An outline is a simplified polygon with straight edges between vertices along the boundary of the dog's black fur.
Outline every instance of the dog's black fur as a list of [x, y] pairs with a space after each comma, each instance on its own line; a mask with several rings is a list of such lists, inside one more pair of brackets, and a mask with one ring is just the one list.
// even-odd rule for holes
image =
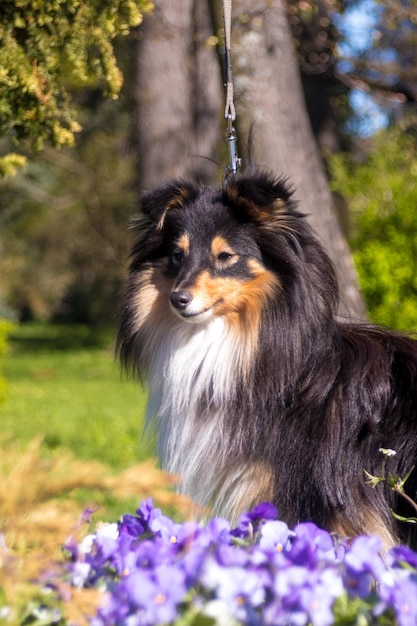
[[[136, 222], [141, 234], [133, 246], [129, 280], [122, 310], [118, 347], [122, 361], [147, 379], [152, 393], [148, 419], [158, 425], [163, 466], [184, 476], [184, 489], [203, 504], [213, 505], [215, 511], [234, 517], [260, 500], [272, 500], [287, 523], [309, 520], [345, 536], [367, 533], [380, 534], [387, 548], [402, 539], [417, 548], [417, 535], [412, 525], [399, 522], [391, 514], [416, 515], [411, 506], [382, 480], [374, 488], [368, 484], [365, 472], [378, 477], [386, 460], [385, 474], [403, 477], [411, 471], [404, 488], [413, 500], [417, 494], [417, 471], [413, 471], [417, 456], [417, 342], [412, 338], [368, 324], [343, 323], [336, 318], [338, 291], [333, 267], [302, 214], [297, 211], [285, 182], [256, 171], [227, 181], [221, 189], [211, 191], [183, 181], [165, 185], [143, 197], [141, 218]], [[379, 449], [393, 449], [397, 454], [386, 459]]]

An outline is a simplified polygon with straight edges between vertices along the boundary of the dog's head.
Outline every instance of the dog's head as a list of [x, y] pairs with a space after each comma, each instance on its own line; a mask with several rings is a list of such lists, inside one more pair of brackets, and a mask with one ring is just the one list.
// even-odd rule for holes
[[255, 309], [258, 313], [266, 301], [290, 290], [289, 284], [305, 273], [302, 279], [314, 282], [312, 289], [319, 290], [319, 284], [311, 276], [312, 265], [318, 271], [332, 272], [324, 253], [320, 254], [302, 215], [297, 212], [285, 182], [262, 174], [243, 176], [230, 180], [219, 190], [200, 189], [194, 184], [181, 181], [165, 185], [144, 196], [142, 203], [142, 214], [133, 224], [142, 232], [132, 251], [131, 273], [146, 272], [148, 279], [142, 288], [152, 292], [165, 295], [165, 307], [186, 323], [202, 323], [216, 316], [253, 315]]

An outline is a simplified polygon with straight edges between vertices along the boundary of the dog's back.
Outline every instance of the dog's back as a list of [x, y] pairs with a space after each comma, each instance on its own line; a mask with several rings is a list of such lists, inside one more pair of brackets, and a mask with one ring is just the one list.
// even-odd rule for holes
[[[142, 215], [136, 224], [141, 233], [133, 247], [129, 281], [122, 311], [118, 343], [121, 359], [150, 385], [148, 420], [158, 428], [159, 450], [164, 468], [182, 476], [182, 488], [200, 503], [212, 506], [215, 512], [234, 518], [260, 500], [273, 500], [285, 521], [311, 520], [340, 534], [379, 533], [388, 547], [400, 537], [407, 538], [410, 526], [396, 522], [390, 508], [408, 516], [413, 510], [382, 480], [374, 488], [367, 484], [365, 471], [377, 478], [383, 472], [404, 477], [416, 462], [417, 434], [416, 400], [417, 345], [414, 340], [372, 326], [341, 324], [335, 317], [338, 296], [334, 272], [328, 257], [313, 236], [304, 217], [295, 208], [285, 184], [259, 172], [229, 180], [221, 190], [206, 190], [182, 181], [161, 187], [143, 198]], [[413, 499], [417, 492], [417, 474], [412, 471], [405, 486]], [[395, 449], [396, 455], [386, 459], [379, 449]]]

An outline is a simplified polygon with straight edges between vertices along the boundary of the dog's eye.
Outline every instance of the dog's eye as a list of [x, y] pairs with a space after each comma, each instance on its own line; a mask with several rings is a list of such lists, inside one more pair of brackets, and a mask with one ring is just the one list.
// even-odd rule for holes
[[182, 249], [178, 248], [174, 249], [171, 256], [172, 260], [175, 264], [181, 264], [184, 258], [184, 252]]
[[221, 262], [226, 262], [230, 260], [234, 255], [233, 254], [226, 251], [223, 252], [222, 252], [217, 256], [217, 260]]

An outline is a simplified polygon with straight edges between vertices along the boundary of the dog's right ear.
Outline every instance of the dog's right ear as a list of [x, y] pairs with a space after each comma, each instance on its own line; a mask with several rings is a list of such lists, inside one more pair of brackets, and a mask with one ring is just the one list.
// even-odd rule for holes
[[283, 218], [287, 219], [294, 212], [295, 204], [292, 199], [292, 191], [285, 178], [275, 178], [270, 174], [254, 170], [235, 178], [228, 179], [223, 188], [223, 194], [226, 201], [242, 216], [260, 225], [270, 225], [282, 223]]
[[140, 229], [154, 227], [158, 230], [162, 229], [168, 211], [175, 208], [180, 208], [193, 201], [198, 196], [198, 188], [191, 182], [179, 180], [165, 184], [150, 192], [145, 193], [142, 198], [140, 208], [142, 214], [135, 218], [132, 227]]

